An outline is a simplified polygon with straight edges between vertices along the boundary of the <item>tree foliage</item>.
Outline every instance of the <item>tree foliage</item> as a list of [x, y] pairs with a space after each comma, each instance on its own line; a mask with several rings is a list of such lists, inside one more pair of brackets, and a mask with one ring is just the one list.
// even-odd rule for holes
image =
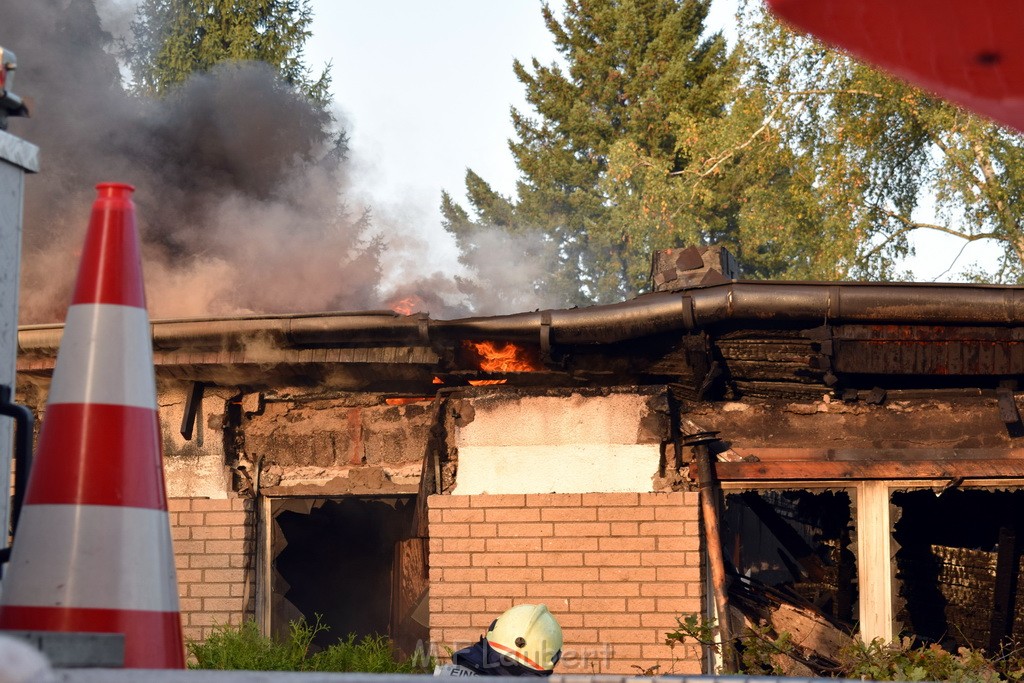
[[470, 169], [466, 177], [467, 209], [444, 193], [441, 210], [464, 255], [472, 255], [483, 231], [498, 229], [512, 235], [535, 234], [553, 256], [538, 287], [557, 291], [565, 304], [617, 301], [645, 290], [652, 250], [717, 241], [736, 253], [745, 277], [819, 280], [904, 278], [900, 263], [914, 250], [909, 237], [916, 231], [953, 234], [968, 242], [986, 239], [1002, 242], [1005, 254], [998, 271], [983, 277], [1005, 281], [1024, 279], [1024, 174], [1022, 138], [782, 27], [756, 3], [741, 4], [739, 38], [731, 52], [722, 37], [705, 31], [709, 0], [568, 0], [560, 17], [547, 5], [543, 15], [561, 59], [553, 64], [513, 64], [533, 112], [511, 111], [515, 134], [509, 145], [521, 175], [513, 198], [502, 196]]
[[471, 170], [467, 171], [466, 188], [473, 216], [445, 193], [441, 203], [447, 226], [465, 253], [474, 251], [474, 234], [484, 226], [500, 228], [513, 235], [533, 232], [552, 246], [547, 278], [537, 286], [559, 291], [567, 303], [616, 300], [636, 292], [649, 270], [650, 249], [693, 238], [705, 230], [727, 230], [729, 208], [706, 203], [680, 208], [645, 190], [649, 182], [681, 171], [693, 163], [685, 129], [699, 130], [724, 114], [735, 71], [721, 35], [704, 36], [709, 0], [569, 0], [560, 19], [548, 5], [543, 8], [544, 19], [563, 61], [545, 66], [535, 59], [528, 67], [517, 60], [512, 66], [536, 115], [512, 109], [512, 120], [516, 137], [509, 145], [521, 174], [515, 199], [502, 196]]
[[323, 105], [329, 100], [330, 73], [327, 67], [316, 79], [303, 61], [303, 46], [311, 34], [312, 11], [308, 0], [142, 0], [132, 26], [132, 41], [124, 50], [137, 89], [148, 94], [162, 95], [183, 82], [194, 72], [208, 72], [214, 65], [229, 61], [261, 61], [274, 67], [285, 82], [301, 90], [316, 103]]
[[1019, 281], [1024, 273], [1024, 208], [1018, 200], [1024, 190], [1024, 137], [935, 98], [782, 27], [753, 3], [743, 9], [740, 36], [745, 53], [745, 89], [763, 99], [762, 110], [779, 140], [789, 149], [835, 221], [823, 234], [829, 237], [848, 233], [837, 275], [849, 277], [891, 278], [905, 275], [897, 270], [898, 261], [913, 250], [908, 238], [915, 231], [952, 234], [968, 242], [991, 238], [1003, 244], [1004, 256], [997, 272], [985, 275], [990, 279]]

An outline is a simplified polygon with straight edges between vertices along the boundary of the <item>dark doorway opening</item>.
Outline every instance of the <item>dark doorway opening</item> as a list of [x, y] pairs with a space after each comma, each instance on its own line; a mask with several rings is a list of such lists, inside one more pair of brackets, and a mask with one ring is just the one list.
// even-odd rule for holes
[[[304, 618], [309, 623], [315, 623], [318, 615], [329, 630], [318, 635], [313, 644], [325, 647], [353, 633], [359, 639], [369, 635], [385, 635], [396, 641], [406, 636], [409, 625], [400, 625], [401, 616], [395, 617], [402, 587], [409, 583], [408, 547], [421, 539], [413, 539], [415, 497], [341, 497], [337, 498], [279, 499], [272, 502], [272, 573], [271, 632], [277, 639], [287, 635], [290, 621]], [[420, 578], [418, 585], [425, 592], [425, 557], [410, 570]]]
[[952, 651], [961, 646], [994, 649], [1006, 636], [1024, 637], [1024, 600], [1020, 599], [1019, 583], [1021, 547], [1024, 543], [1024, 491], [996, 491], [951, 489], [937, 494], [934, 490], [896, 491], [891, 500], [900, 513], [894, 528], [894, 539], [900, 548], [896, 554], [897, 578], [902, 602], [896, 619], [924, 641], [939, 642]]
[[727, 494], [724, 518], [723, 544], [737, 572], [755, 582], [784, 591], [798, 601], [812, 605], [816, 611], [839, 623], [852, 624], [857, 613], [857, 577], [855, 556], [850, 548], [853, 528], [850, 498], [846, 491], [764, 490]]

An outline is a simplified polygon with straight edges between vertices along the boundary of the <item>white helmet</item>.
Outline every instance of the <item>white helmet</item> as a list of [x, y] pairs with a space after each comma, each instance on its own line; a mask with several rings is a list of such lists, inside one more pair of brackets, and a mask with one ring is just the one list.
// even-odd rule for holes
[[530, 669], [541, 672], [551, 672], [560, 658], [563, 639], [561, 627], [545, 605], [522, 604], [513, 607], [506, 611], [492, 623], [485, 637], [492, 649], [502, 656], [507, 657]]

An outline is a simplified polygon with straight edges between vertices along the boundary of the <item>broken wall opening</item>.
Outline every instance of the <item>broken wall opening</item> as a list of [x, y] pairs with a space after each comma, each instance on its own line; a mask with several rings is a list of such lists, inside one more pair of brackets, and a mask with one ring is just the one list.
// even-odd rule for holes
[[811, 607], [819, 613], [841, 624], [853, 624], [857, 611], [858, 593], [856, 559], [850, 547], [853, 535], [853, 514], [850, 494], [843, 490], [760, 490], [728, 493], [725, 498], [723, 545], [737, 572], [751, 581], [771, 589], [776, 598]]
[[906, 629], [926, 641], [939, 642], [949, 650], [962, 646], [994, 649], [1005, 636], [1024, 637], [1024, 601], [1019, 598], [1020, 548], [1024, 541], [1024, 490], [951, 489], [940, 492], [927, 489], [893, 492], [892, 503], [901, 516], [894, 526], [894, 540], [900, 545], [895, 557], [902, 604], [896, 616]]
[[414, 538], [415, 496], [348, 496], [331, 498], [279, 498], [271, 502], [271, 607], [270, 632], [276, 639], [288, 635], [289, 622], [302, 618], [312, 624], [318, 619], [330, 629], [319, 634], [313, 644], [323, 648], [354, 633], [359, 640], [368, 635], [388, 635], [404, 653], [428, 633], [426, 616], [413, 614], [426, 589], [426, 559], [424, 539]]

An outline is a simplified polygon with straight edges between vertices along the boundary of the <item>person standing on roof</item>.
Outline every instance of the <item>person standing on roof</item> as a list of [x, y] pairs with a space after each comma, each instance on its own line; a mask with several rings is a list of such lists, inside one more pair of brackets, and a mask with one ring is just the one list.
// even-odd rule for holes
[[512, 607], [492, 622], [486, 634], [475, 644], [453, 653], [452, 664], [437, 667], [434, 675], [447, 676], [550, 676], [561, 655], [563, 639], [560, 625], [544, 604], [523, 604]]

